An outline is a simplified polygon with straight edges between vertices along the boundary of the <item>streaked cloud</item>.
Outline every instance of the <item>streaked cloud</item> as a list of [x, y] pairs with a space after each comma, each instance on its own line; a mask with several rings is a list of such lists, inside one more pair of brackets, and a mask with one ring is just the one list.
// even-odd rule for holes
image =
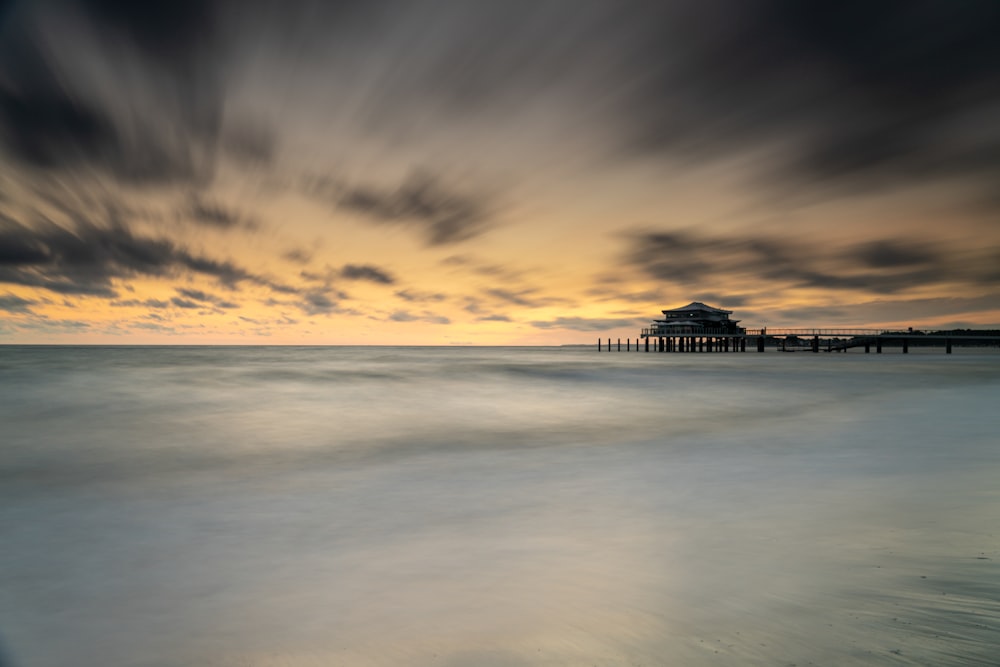
[[364, 219], [379, 224], [411, 226], [419, 228], [429, 246], [448, 245], [468, 240], [485, 232], [491, 222], [490, 199], [482, 195], [460, 192], [444, 185], [440, 178], [422, 170], [413, 172], [397, 186], [388, 188], [369, 185], [351, 185], [331, 177], [308, 179], [303, 190], [311, 196], [327, 201], [340, 209], [358, 214]]

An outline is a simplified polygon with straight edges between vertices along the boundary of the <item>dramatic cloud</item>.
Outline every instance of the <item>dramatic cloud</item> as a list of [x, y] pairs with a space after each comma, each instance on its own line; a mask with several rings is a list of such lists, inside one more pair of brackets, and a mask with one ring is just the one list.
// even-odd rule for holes
[[244, 280], [269, 287], [274, 283], [233, 263], [193, 254], [171, 241], [134, 234], [129, 227], [114, 221], [103, 227], [79, 218], [72, 230], [48, 221], [42, 221], [30, 228], [8, 218], [0, 218], [0, 282], [41, 288], [63, 294], [87, 294], [114, 297], [116, 293], [113, 284], [115, 280], [137, 276], [168, 276], [185, 270], [213, 277], [231, 288]]
[[[934, 313], [935, 317], [974, 314], [984, 312], [994, 312], [1000, 310], [1000, 293], [993, 293], [985, 296], [972, 298], [947, 298], [871, 301], [856, 303], [851, 302], [836, 306], [817, 306], [782, 309], [760, 314], [774, 321], [792, 321], [803, 320], [808, 321], [843, 322], [851, 324], [870, 322], [908, 322], [920, 328], [928, 313]], [[747, 313], [749, 318], [757, 313]]]
[[0, 141], [9, 157], [29, 167], [47, 170], [100, 171], [127, 183], [203, 181], [210, 176], [221, 133], [222, 92], [217, 54], [215, 4], [191, 1], [135, 3], [97, 0], [77, 2], [18, 3], [0, 31]]
[[490, 201], [484, 197], [453, 191], [436, 178], [425, 172], [414, 172], [398, 187], [386, 189], [370, 186], [351, 186], [331, 178], [313, 179], [307, 182], [305, 189], [308, 194], [332, 202], [339, 208], [357, 213], [367, 219], [380, 224], [395, 224], [416, 226], [423, 231], [427, 244], [432, 246], [452, 244], [478, 236], [488, 228], [490, 221]]
[[976, 286], [996, 286], [998, 279], [994, 253], [982, 252], [960, 259], [944, 247], [885, 240], [833, 248], [825, 244], [799, 242], [771, 237], [733, 238], [717, 238], [685, 232], [649, 232], [634, 235], [626, 261], [646, 275], [664, 282], [685, 285], [697, 284], [707, 279], [738, 278], [749, 281], [762, 281], [781, 288], [808, 287], [835, 290], [866, 290], [871, 292], [889, 294], [931, 285], [954, 283]]
[[248, 230], [255, 230], [259, 227], [256, 222], [243, 216], [236, 211], [220, 204], [206, 199], [198, 195], [192, 195], [187, 204], [181, 211], [182, 215], [198, 224], [208, 227], [225, 230], [236, 228], [242, 228]]
[[863, 189], [884, 185], [905, 185], [915, 180], [969, 176], [985, 180], [1000, 174], [1000, 129], [989, 120], [1000, 102], [1000, 90], [993, 84], [1000, 61], [1000, 45], [993, 31], [1000, 18], [1000, 5], [989, 2], [871, 2], [804, 3], [793, 0], [743, 0], [713, 5], [714, 11], [697, 2], [663, 3], [653, 14], [641, 13], [650, 29], [635, 32], [635, 48], [628, 51], [630, 66], [645, 72], [629, 103], [634, 140], [630, 147], [637, 152], [660, 151], [693, 158], [727, 155], [737, 148], [773, 144], [779, 175], [801, 184], [826, 183]]

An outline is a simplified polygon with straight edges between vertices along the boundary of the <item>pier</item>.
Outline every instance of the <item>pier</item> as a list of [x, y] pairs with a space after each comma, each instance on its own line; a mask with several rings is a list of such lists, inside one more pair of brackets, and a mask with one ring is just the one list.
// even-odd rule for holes
[[[653, 321], [652, 326], [642, 330], [634, 345], [634, 351], [668, 353], [729, 353], [753, 351], [763, 353], [768, 347], [783, 352], [844, 352], [853, 348], [864, 348], [864, 352], [880, 354], [887, 348], [898, 349], [904, 354], [909, 353], [911, 347], [942, 347], [947, 354], [951, 354], [954, 346], [1000, 346], [1000, 331], [908, 329], [902, 330], [861, 328], [747, 328], [738, 326], [739, 321], [730, 319], [731, 311], [715, 308], [697, 301], [683, 307], [662, 311], [665, 318]], [[633, 351], [632, 339], [625, 340], [624, 352]], [[617, 351], [624, 351], [620, 337], [616, 345]], [[612, 351], [612, 339], [608, 338], [606, 350]], [[602, 339], [598, 339], [597, 348], [602, 352]]]
[[762, 353], [769, 348], [781, 352], [844, 352], [853, 348], [864, 348], [864, 352], [880, 354], [889, 349], [909, 353], [911, 347], [943, 347], [946, 354], [951, 354], [954, 346], [1000, 346], [1000, 335], [992, 332], [944, 332], [932, 330], [909, 330], [904, 331], [865, 329], [762, 329], [747, 329], [740, 333], [717, 331], [672, 331], [666, 335], [654, 329], [643, 329], [638, 339], [616, 339], [598, 339], [597, 345], [598, 351], [619, 351], [728, 353], [754, 351]]

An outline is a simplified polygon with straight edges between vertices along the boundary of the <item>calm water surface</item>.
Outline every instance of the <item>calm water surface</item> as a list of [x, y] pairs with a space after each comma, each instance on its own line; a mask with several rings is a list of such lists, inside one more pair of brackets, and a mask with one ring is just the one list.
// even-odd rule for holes
[[1000, 354], [955, 354], [610, 354], [571, 348], [133, 348], [0, 347], [0, 666], [9, 667], [424, 665], [995, 665], [1000, 654]]

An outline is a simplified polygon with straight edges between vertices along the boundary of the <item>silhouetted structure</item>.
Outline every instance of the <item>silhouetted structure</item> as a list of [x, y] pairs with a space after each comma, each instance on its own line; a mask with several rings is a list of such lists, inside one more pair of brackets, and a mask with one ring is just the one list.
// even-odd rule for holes
[[663, 310], [664, 319], [654, 320], [647, 334], [654, 336], [666, 336], [682, 333], [732, 334], [740, 334], [746, 331], [738, 326], [739, 320], [733, 320], [729, 318], [733, 311], [712, 307], [700, 302], [693, 302], [685, 306], [673, 309]]

